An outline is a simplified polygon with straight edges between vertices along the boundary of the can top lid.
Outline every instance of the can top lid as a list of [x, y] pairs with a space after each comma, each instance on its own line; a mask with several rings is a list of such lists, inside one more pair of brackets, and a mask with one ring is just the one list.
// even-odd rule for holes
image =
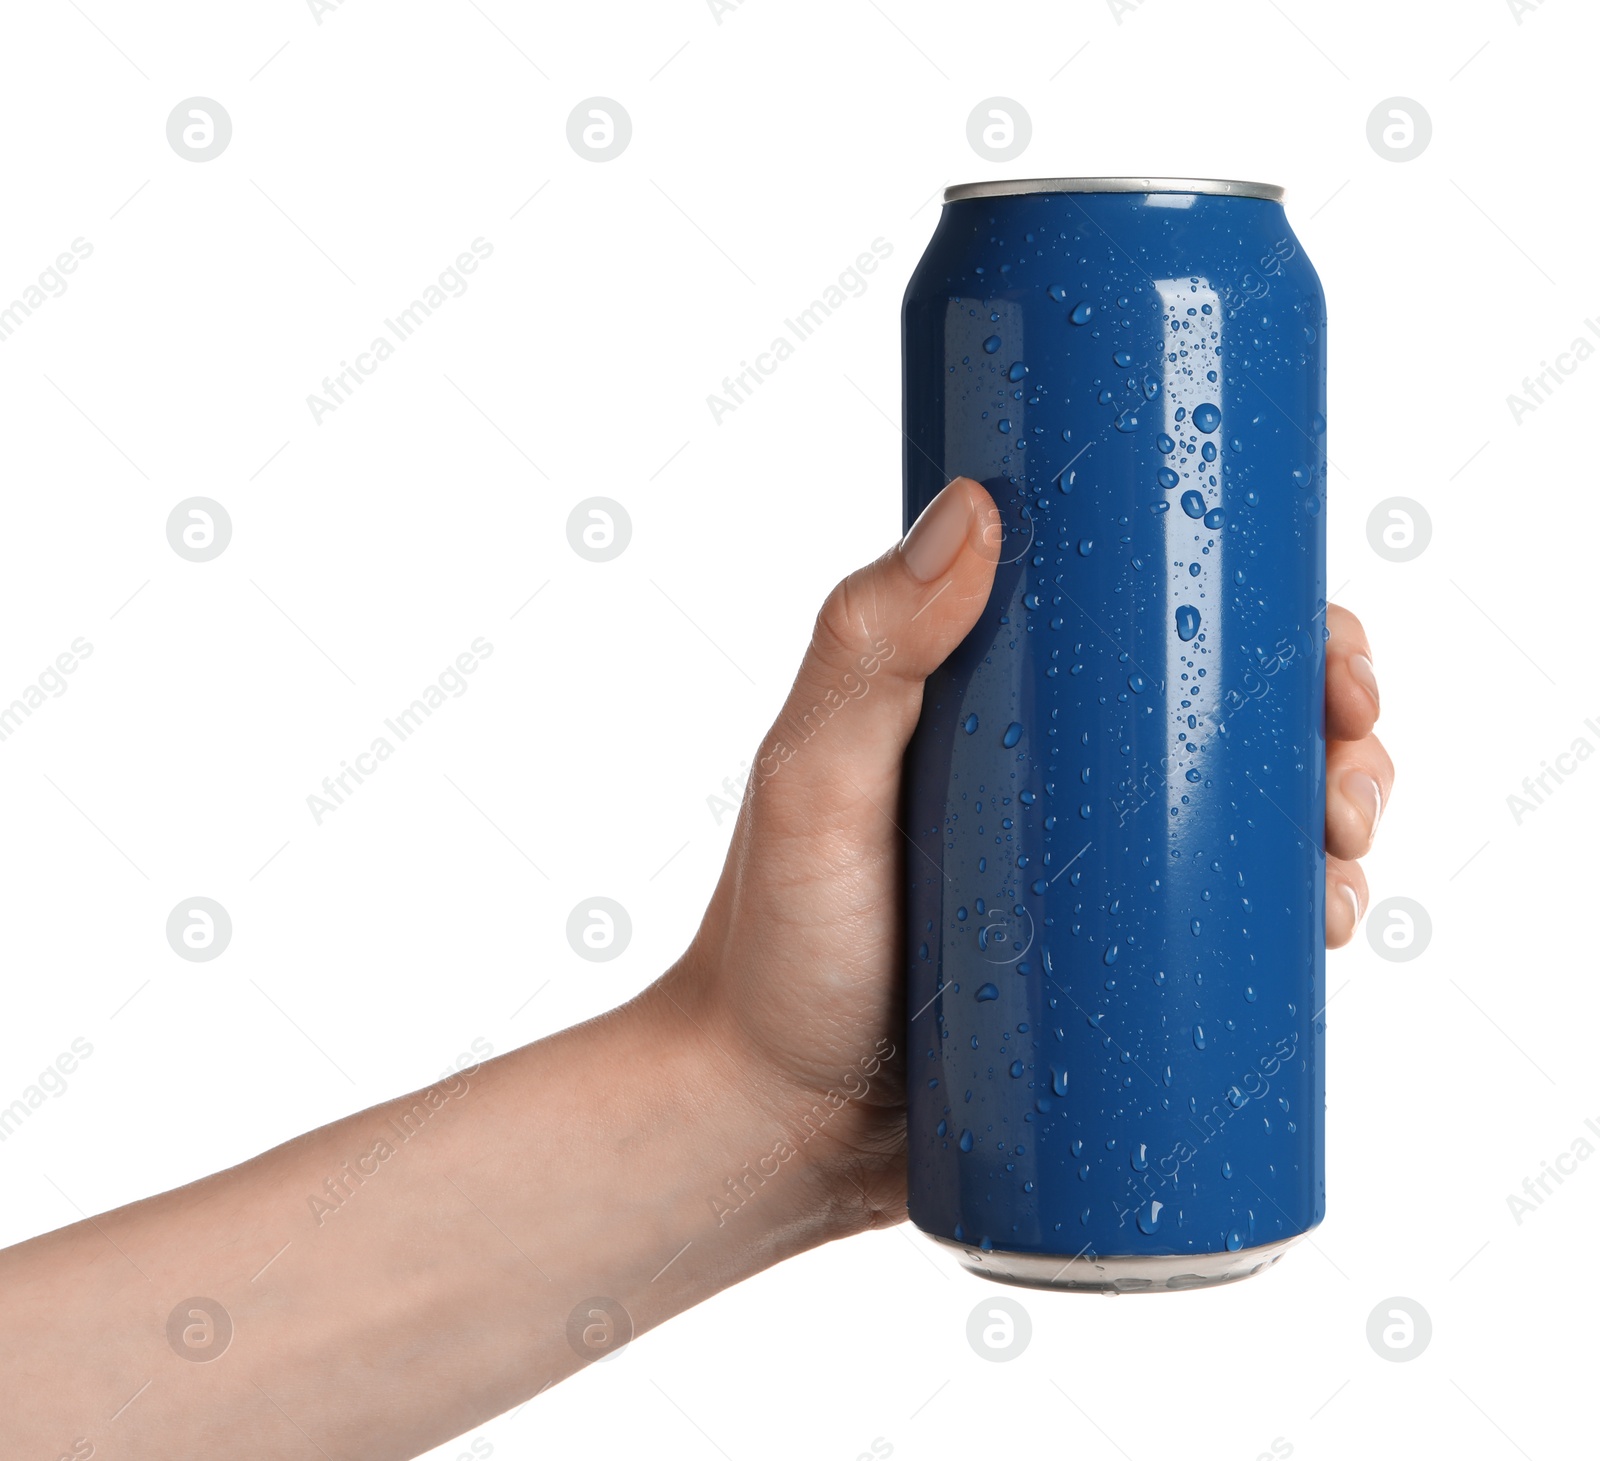
[[1139, 177], [1079, 177], [1075, 178], [1041, 178], [983, 181], [953, 185], [944, 190], [943, 201], [947, 203], [969, 199], [1045, 193], [1175, 193], [1220, 195], [1257, 198], [1275, 202], [1282, 202], [1285, 190], [1280, 186], [1261, 182], [1217, 179]]

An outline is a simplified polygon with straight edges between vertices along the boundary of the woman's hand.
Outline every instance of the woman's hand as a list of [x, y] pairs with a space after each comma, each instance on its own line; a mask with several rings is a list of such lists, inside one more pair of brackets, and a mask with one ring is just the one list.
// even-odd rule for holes
[[[794, 687], [760, 750], [723, 873], [693, 946], [659, 988], [718, 1037], [718, 1048], [755, 1056], [745, 1084], [786, 1131], [803, 1130], [802, 1117], [820, 1108], [830, 1113], [806, 1159], [855, 1227], [879, 1227], [905, 1218], [901, 881], [909, 841], [897, 823], [903, 754], [919, 717], [924, 681], [976, 624], [990, 592], [1001, 536], [999, 512], [981, 485], [958, 477], [930, 504], [901, 544], [840, 582], [824, 603]], [[1364, 630], [1351, 613], [1331, 605], [1327, 617], [1327, 942], [1333, 948], [1348, 942], [1367, 903], [1367, 888], [1357, 859], [1367, 852], [1393, 780], [1393, 765], [1371, 730], [1378, 714], [1378, 692]], [[835, 1113], [825, 1103], [827, 1092], [859, 1091], [864, 1077], [868, 1088]], [[875, 1053], [892, 1048], [895, 1056], [868, 1078]]]

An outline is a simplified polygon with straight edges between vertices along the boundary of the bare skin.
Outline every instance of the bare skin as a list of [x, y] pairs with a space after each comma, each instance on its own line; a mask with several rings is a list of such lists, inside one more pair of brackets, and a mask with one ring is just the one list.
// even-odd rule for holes
[[[0, 1456], [148, 1461], [204, 1452], [272, 1461], [410, 1458], [531, 1397], [617, 1344], [790, 1255], [905, 1218], [905, 1155], [896, 914], [903, 838], [894, 825], [903, 752], [919, 713], [924, 680], [973, 626], [988, 596], [999, 537], [993, 503], [978, 484], [957, 478], [901, 543], [829, 594], [790, 696], [754, 762], [777, 770], [752, 780], [719, 882], [692, 946], [649, 990], [612, 1013], [286, 1143], [237, 1167], [0, 1252]], [[1368, 900], [1360, 864], [1392, 786], [1393, 765], [1372, 732], [1379, 706], [1365, 634], [1355, 616], [1333, 606], [1327, 616], [1327, 943], [1347, 943]], [[800, 716], [850, 673], [870, 686], [790, 760]]]

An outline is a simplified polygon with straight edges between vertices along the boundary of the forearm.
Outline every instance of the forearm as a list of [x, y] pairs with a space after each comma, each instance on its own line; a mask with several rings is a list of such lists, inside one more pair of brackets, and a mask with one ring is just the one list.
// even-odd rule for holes
[[[848, 1230], [852, 1219], [810, 1151], [798, 1151], [731, 1216], [726, 1182], [773, 1151], [783, 1124], [753, 1088], [734, 1037], [716, 1027], [670, 979], [619, 1012], [491, 1061], [425, 1092], [351, 1116], [212, 1177], [0, 1253], [0, 1367], [17, 1391], [0, 1409], [0, 1454], [46, 1458], [69, 1453], [80, 1436], [103, 1458], [163, 1457], [209, 1444], [257, 1458], [409, 1457], [525, 1400], [588, 1362], [569, 1341], [569, 1319], [583, 1300], [607, 1297], [637, 1333], [770, 1264]], [[225, 1350], [202, 1316], [181, 1312], [169, 1342], [169, 1316], [196, 1296], [214, 1301], [233, 1328]]]

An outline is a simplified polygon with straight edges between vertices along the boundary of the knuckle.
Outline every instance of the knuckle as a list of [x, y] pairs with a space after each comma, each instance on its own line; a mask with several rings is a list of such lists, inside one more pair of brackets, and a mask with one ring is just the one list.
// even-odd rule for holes
[[1364, 625], [1357, 615], [1337, 604], [1329, 604], [1326, 616], [1330, 637], [1329, 651], [1335, 655], [1362, 654], [1371, 657], [1369, 641]]
[[1370, 833], [1360, 814], [1355, 807], [1341, 798], [1329, 815], [1326, 836], [1328, 850], [1341, 860], [1351, 860], [1363, 855], [1370, 843]]
[[825, 662], [834, 663], [858, 652], [865, 638], [860, 610], [860, 592], [856, 574], [839, 581], [826, 597], [816, 617], [812, 637], [812, 648]]
[[1369, 886], [1364, 871], [1358, 861], [1346, 870], [1346, 878], [1356, 896], [1358, 908], [1363, 914], [1366, 910], [1369, 903]]
[[1364, 638], [1364, 627], [1358, 615], [1342, 605], [1331, 602], [1326, 610], [1330, 626], [1337, 632]]

